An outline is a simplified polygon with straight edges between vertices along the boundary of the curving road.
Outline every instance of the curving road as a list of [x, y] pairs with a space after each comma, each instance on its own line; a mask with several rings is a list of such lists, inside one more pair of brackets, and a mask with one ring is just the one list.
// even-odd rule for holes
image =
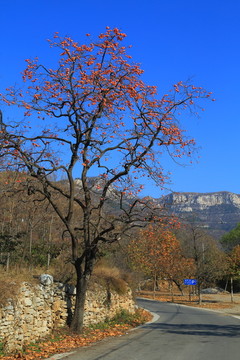
[[210, 359], [225, 360], [229, 358], [232, 360], [240, 360], [240, 319], [210, 311], [182, 306], [177, 304], [171, 304], [142, 299], [138, 299], [138, 304], [156, 314], [154, 322], [147, 324], [135, 330], [124, 336], [102, 342], [87, 348], [82, 349], [64, 358], [71, 360], [179, 360], [201, 360]]

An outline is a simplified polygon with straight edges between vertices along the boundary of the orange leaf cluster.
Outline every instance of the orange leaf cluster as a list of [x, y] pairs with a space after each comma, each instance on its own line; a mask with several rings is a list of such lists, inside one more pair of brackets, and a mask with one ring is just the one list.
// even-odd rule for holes
[[184, 278], [187, 274], [191, 274], [193, 270], [193, 260], [184, 257], [182, 251], [180, 244], [173, 233], [164, 225], [157, 227], [152, 225], [141, 232], [139, 237], [131, 241], [129, 248], [129, 256], [134, 267], [140, 269], [149, 275], [163, 277], [161, 278], [175, 279], [180, 277]]

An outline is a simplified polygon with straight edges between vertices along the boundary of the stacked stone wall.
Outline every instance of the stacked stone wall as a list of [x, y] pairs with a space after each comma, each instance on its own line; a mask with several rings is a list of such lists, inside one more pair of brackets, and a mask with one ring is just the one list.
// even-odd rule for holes
[[[23, 283], [20, 289], [17, 299], [13, 300], [9, 300], [8, 304], [0, 309], [0, 341], [4, 344], [5, 350], [9, 352], [22, 349], [24, 345], [38, 340], [50, 334], [54, 329], [65, 325], [71, 318], [75, 298], [74, 291], [71, 292], [62, 284], [57, 283], [33, 285], [27, 283]], [[107, 318], [112, 318], [120, 309], [125, 309], [131, 312], [135, 311], [135, 306], [130, 288], [123, 296], [117, 293], [104, 288], [96, 283], [87, 293], [84, 320], [84, 325], [87, 325], [103, 321]]]

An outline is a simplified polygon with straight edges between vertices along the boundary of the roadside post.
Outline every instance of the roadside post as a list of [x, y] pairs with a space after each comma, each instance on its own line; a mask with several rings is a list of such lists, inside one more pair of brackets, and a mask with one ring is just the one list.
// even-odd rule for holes
[[191, 287], [197, 285], [198, 281], [195, 279], [184, 279], [184, 285], [188, 285], [189, 287], [189, 301], [191, 301], [191, 291], [193, 288]]

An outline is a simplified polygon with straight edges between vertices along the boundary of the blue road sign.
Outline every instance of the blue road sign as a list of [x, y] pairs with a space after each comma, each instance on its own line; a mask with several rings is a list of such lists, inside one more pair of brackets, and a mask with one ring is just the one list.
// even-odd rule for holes
[[184, 279], [184, 285], [197, 285], [197, 280], [195, 279]]

